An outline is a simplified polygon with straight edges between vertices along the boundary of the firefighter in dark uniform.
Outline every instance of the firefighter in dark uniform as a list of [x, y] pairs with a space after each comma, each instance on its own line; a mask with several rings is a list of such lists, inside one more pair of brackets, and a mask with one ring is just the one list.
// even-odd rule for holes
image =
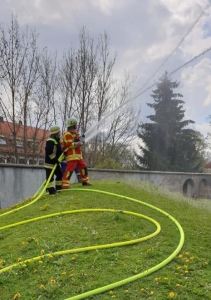
[[[50, 136], [46, 142], [45, 151], [45, 162], [44, 167], [46, 171], [46, 182], [49, 177], [55, 164], [57, 164], [56, 168], [54, 172], [46, 189], [49, 193], [50, 194], [56, 194], [58, 190], [61, 190], [62, 186], [62, 172], [60, 164], [58, 160], [62, 153], [62, 150], [60, 140], [60, 127], [57, 125], [50, 127]], [[54, 176], [56, 177], [55, 180], [55, 187], [54, 184]]]

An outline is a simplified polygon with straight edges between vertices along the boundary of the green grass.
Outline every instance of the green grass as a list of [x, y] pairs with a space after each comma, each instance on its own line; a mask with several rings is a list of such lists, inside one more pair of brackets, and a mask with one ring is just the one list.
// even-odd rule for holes
[[[86, 191], [92, 189], [113, 193], [142, 201], [164, 211], [174, 217], [181, 225], [185, 233], [185, 241], [182, 249], [171, 262], [149, 275], [108, 291], [88, 297], [88, 299], [100, 300], [115, 299], [121, 300], [150, 299], [155, 300], [175, 299], [186, 300], [211, 299], [211, 253], [210, 249], [211, 237], [211, 200], [195, 200], [167, 192], [147, 183], [106, 181], [95, 181], [92, 186], [83, 191], [66, 191], [54, 196], [46, 195], [36, 202], [24, 208], [0, 217], [0, 227], [25, 220], [59, 212], [98, 208], [112, 209], [117, 211], [110, 212], [102, 211], [65, 214], [13, 227], [0, 230], [0, 270], [13, 264], [19, 265], [0, 274], [0, 300], [7, 300], [17, 299], [24, 300], [52, 299], [63, 300], [133, 276], [143, 272], [159, 264], [172, 254], [179, 244], [180, 238], [179, 230], [169, 217], [152, 208], [133, 201], [107, 194]], [[145, 215], [156, 220], [161, 225], [161, 232], [151, 239], [132, 245], [81, 252], [74, 252], [63, 255], [53, 255], [58, 251], [88, 247], [137, 239], [153, 233], [156, 229], [154, 224], [145, 219], [122, 213], [122, 211], [130, 211]], [[10, 209], [23, 206], [32, 200], [28, 199]], [[26, 260], [38, 256], [42, 256], [35, 261], [23, 262]], [[0, 215], [8, 211], [0, 209]], [[81, 188], [80, 184], [76, 184], [72, 187]]]

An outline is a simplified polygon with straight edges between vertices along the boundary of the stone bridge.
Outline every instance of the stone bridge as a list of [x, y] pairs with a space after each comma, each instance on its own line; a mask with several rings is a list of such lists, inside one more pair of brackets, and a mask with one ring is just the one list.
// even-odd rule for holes
[[91, 169], [89, 171], [91, 179], [96, 180], [120, 180], [122, 179], [130, 181], [146, 181], [150, 182], [155, 185], [159, 186], [168, 190], [172, 192], [178, 192], [184, 195], [189, 197], [200, 198], [211, 198], [211, 174], [207, 173], [196, 173], [174, 172], [146, 171], [139, 171], [113, 170]]
[[[211, 198], [211, 174], [203, 173], [189, 173], [173, 172], [139, 171], [129, 170], [131, 171], [121, 170], [89, 169], [90, 180], [115, 180], [138, 181], [145, 181], [166, 189], [173, 192], [178, 192], [189, 197], [204, 198]], [[45, 172], [42, 166], [19, 165], [15, 164], [0, 164], [0, 208], [8, 208], [20, 201], [35, 194], [35, 193], [45, 179]], [[77, 182], [75, 174], [73, 174], [71, 181], [72, 183]]]

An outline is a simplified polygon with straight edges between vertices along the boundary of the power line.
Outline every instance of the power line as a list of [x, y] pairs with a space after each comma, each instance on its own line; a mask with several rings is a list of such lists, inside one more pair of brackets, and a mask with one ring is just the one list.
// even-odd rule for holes
[[204, 14], [207, 9], [209, 8], [210, 4], [209, 2], [204, 9], [203, 9], [201, 13], [198, 17], [193, 23], [186, 33], [182, 38], [178, 44], [172, 51], [169, 55], [162, 63], [154, 72], [149, 78], [143, 85], [141, 88], [142, 91], [142, 89], [157, 73], [164, 65], [172, 56], [180, 46], [186, 38], [192, 31], [201, 18]]
[[[171, 75], [175, 73], [184, 67], [192, 62], [205, 54], [211, 50], [211, 47], [208, 48], [199, 54], [195, 56], [191, 59], [177, 68], [168, 74]], [[148, 90], [152, 88], [152, 87], [156, 85], [156, 83], [153, 84], [142, 91], [132, 98], [131, 101], [135, 100], [136, 98], [144, 93]]]

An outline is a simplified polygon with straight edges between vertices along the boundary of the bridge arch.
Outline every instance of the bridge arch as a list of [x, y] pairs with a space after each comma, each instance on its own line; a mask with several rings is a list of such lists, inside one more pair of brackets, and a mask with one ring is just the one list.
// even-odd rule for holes
[[195, 197], [195, 185], [193, 180], [189, 178], [189, 179], [186, 180], [183, 185], [183, 194], [188, 197]]
[[204, 178], [201, 180], [200, 181], [198, 187], [198, 193], [199, 197], [204, 198], [206, 198], [208, 195], [209, 190], [209, 186], [208, 181]]

